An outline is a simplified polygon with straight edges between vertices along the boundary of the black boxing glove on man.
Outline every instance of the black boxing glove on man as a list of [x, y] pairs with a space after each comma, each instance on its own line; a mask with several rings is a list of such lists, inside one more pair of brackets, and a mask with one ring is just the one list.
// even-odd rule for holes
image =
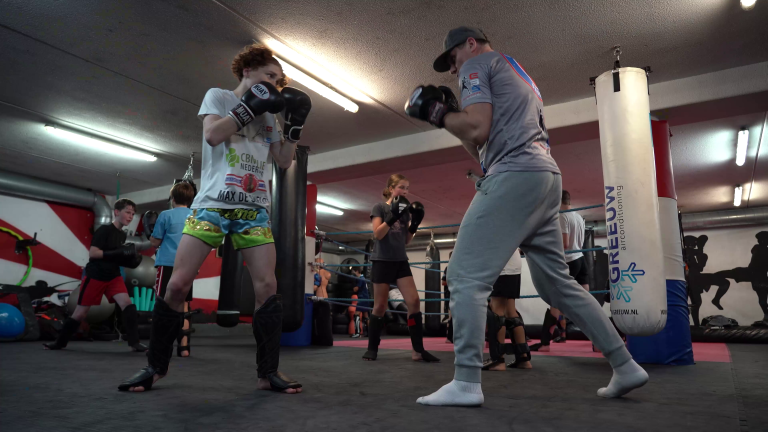
[[[420, 86], [416, 88], [408, 100], [405, 105], [405, 111], [407, 115], [430, 123], [439, 128], [444, 128], [444, 118], [446, 114], [457, 110], [458, 103], [454, 96], [452, 101], [446, 102], [446, 95], [444, 91], [432, 85]], [[446, 86], [446, 90], [452, 95], [453, 94]], [[454, 104], [453, 108], [450, 103]]]
[[284, 135], [285, 139], [289, 141], [295, 142], [299, 141], [303, 126], [311, 109], [311, 99], [307, 94], [295, 88], [289, 87], [285, 87], [282, 91], [282, 95], [285, 101], [285, 108], [284, 121], [285, 119]]
[[417, 201], [412, 203], [409, 208], [409, 211], [411, 215], [411, 220], [409, 228], [409, 231], [412, 235], [416, 233], [425, 215], [424, 208], [423, 204]]
[[231, 110], [228, 114], [236, 123], [239, 131], [258, 116], [268, 112], [274, 114], [281, 112], [285, 107], [285, 101], [281, 93], [271, 84], [267, 82], [262, 82], [253, 86], [242, 95], [241, 102]]
[[453, 92], [449, 87], [445, 86], [438, 86], [438, 88], [444, 95], [444, 101], [448, 108], [449, 112], [459, 112], [461, 111], [458, 100]]
[[391, 227], [396, 222], [406, 213], [407, 213], [410, 205], [410, 203], [405, 197], [401, 196], [397, 196], [392, 199], [390, 206], [391, 214], [390, 218], [386, 222], [386, 224]]

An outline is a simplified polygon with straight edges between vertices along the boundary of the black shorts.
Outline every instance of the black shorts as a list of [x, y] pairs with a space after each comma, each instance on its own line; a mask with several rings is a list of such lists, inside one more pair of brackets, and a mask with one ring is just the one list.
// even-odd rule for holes
[[412, 274], [408, 261], [372, 261], [372, 272], [371, 281], [374, 283], [396, 284], [396, 280], [406, 277], [412, 276]]
[[589, 275], [586, 258], [583, 256], [567, 263], [569, 270], [569, 274], [581, 285], [585, 285], [589, 283]]
[[[166, 292], [166, 288], [169, 281], [171, 277], [173, 270], [173, 266], [159, 266], [155, 268], [157, 269], [155, 285], [154, 288], [157, 296], [163, 298], [164, 298]], [[187, 295], [186, 300], [188, 302], [192, 301], [193, 297], [192, 292], [192, 288], [191, 286]]]
[[521, 283], [521, 274], [516, 275], [500, 275], [497, 279], [493, 286], [491, 297], [497, 297], [509, 299], [520, 299]]

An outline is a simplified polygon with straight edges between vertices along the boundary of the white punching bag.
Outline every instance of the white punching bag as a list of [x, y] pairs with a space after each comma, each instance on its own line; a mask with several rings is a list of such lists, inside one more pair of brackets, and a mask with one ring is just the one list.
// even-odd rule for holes
[[659, 211], [650, 118], [647, 76], [644, 69], [627, 67], [605, 72], [595, 79], [603, 170], [609, 271], [611, 298], [610, 307], [616, 326], [628, 335], [647, 336], [657, 333], [665, 327], [667, 310], [666, 288], [659, 217]]

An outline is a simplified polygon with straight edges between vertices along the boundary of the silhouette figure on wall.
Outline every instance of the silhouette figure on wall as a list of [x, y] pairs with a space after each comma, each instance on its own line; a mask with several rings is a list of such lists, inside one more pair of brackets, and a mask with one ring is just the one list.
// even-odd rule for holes
[[708, 256], [704, 252], [704, 247], [708, 240], [708, 236], [704, 235], [697, 237], [688, 235], [684, 237], [684, 259], [687, 267], [686, 276], [686, 280], [688, 287], [688, 293], [691, 300], [691, 314], [695, 326], [700, 326], [699, 312], [702, 302], [702, 293], [708, 292], [713, 285], [719, 287], [714, 297], [711, 301], [719, 310], [723, 310], [720, 301], [730, 287], [730, 282], [722, 275], [718, 273], [712, 274], [703, 272], [708, 260]]
[[751, 282], [752, 286], [758, 297], [758, 303], [761, 308], [764, 315], [762, 322], [759, 321], [752, 325], [768, 326], [768, 231], [760, 231], [755, 235], [758, 244], [754, 245], [751, 250], [752, 256], [748, 267], [741, 267], [715, 273], [722, 277], [734, 280], [736, 282]]

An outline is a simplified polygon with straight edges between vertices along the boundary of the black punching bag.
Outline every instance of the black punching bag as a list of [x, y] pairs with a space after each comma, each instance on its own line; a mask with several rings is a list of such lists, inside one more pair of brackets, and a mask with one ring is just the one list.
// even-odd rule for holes
[[243, 264], [243, 259], [242, 255], [239, 251], [235, 250], [230, 237], [226, 235], [222, 250], [222, 257], [218, 307], [216, 318], [217, 324], [223, 327], [234, 327], [239, 323], [240, 314], [241, 283], [245, 268]]
[[[589, 291], [595, 291], [599, 290], [595, 280], [595, 251], [583, 252], [586, 261], [588, 276]], [[594, 248], [594, 229], [591, 227], [586, 227], [582, 249], [589, 249]], [[598, 301], [605, 296], [602, 294], [593, 295]]]
[[[426, 255], [426, 261], [433, 261], [425, 268], [434, 270], [436, 271], [425, 270], [425, 299], [441, 299], [441, 286], [440, 257], [440, 253], [433, 239], [431, 240], [427, 248]], [[434, 336], [438, 335], [440, 331], [440, 315], [426, 315], [425, 323], [426, 334]], [[430, 302], [425, 302], [425, 313], [440, 313], [440, 308], [441, 302], [432, 301]]]
[[[374, 247], [374, 239], [369, 239], [365, 247], [364, 264], [371, 264], [370, 255]], [[361, 274], [366, 280], [370, 281], [372, 276], [372, 266], [365, 266]], [[374, 299], [374, 288], [372, 283], [366, 282], [369, 289], [369, 295]], [[373, 304], [369, 302], [362, 302], [367, 304], [361, 304], [361, 306], [368, 306], [372, 308]]]
[[306, 198], [308, 146], [297, 146], [293, 163], [288, 169], [282, 169], [273, 162], [272, 196], [271, 219], [276, 251], [276, 265], [277, 293], [282, 296], [283, 310], [283, 332], [294, 332], [302, 326], [304, 316], [305, 268]]

